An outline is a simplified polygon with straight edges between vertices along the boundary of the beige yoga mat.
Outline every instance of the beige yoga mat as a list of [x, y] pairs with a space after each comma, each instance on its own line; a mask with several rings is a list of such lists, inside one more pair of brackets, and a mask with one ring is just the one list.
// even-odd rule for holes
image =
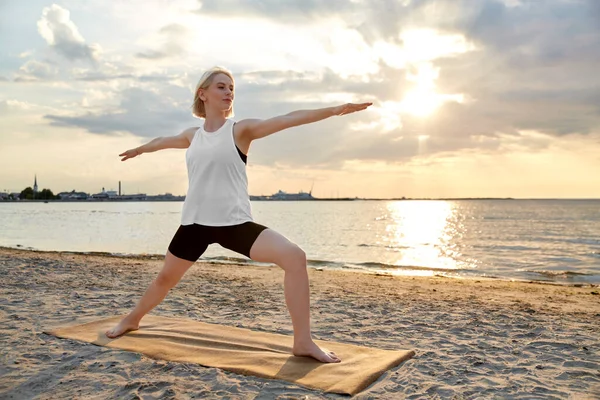
[[308, 357], [296, 357], [291, 354], [293, 340], [292, 336], [257, 331], [221, 325], [199, 322], [189, 319], [171, 318], [148, 315], [143, 318], [139, 329], [116, 339], [108, 339], [103, 332], [114, 326], [122, 317], [114, 317], [84, 324], [55, 329], [45, 332], [58, 337], [84, 341], [98, 345], [141, 353], [153, 358], [173, 361], [197, 363], [209, 367], [214, 367], [246, 375], [285, 380], [304, 386], [330, 392], [354, 395], [367, 387], [386, 371], [415, 355], [412, 350], [384, 350], [334, 342], [315, 340], [318, 345], [334, 352], [342, 359], [341, 363], [324, 364]]

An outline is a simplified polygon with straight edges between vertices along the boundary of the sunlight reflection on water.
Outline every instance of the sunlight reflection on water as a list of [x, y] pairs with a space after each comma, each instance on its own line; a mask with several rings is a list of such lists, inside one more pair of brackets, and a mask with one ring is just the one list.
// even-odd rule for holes
[[388, 216], [385, 218], [389, 221], [386, 227], [387, 236], [383, 238], [384, 242], [397, 249], [397, 257], [393, 264], [401, 266], [427, 266], [431, 268], [453, 270], [457, 269], [474, 268], [475, 266], [468, 262], [460, 260], [459, 244], [464, 227], [457, 216], [457, 205], [450, 201], [398, 201], [387, 203]]

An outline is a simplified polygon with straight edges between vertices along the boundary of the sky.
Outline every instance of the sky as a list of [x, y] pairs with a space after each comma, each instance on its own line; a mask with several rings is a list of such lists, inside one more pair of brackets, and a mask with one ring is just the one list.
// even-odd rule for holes
[[314, 197], [365, 197], [369, 198], [426, 197], [600, 198], [600, 2], [593, 0], [255, 0], [148, 0], [86, 1], [0, 0], [0, 191], [18, 192], [38, 181], [39, 190], [97, 192], [117, 189], [120, 180], [124, 194], [140, 193], [184, 195], [188, 189], [184, 149], [167, 149], [122, 162], [118, 154], [161, 136], [171, 136], [203, 122], [191, 115], [194, 87], [205, 69], [220, 65], [233, 71], [236, 87], [235, 120], [273, 117], [297, 110], [335, 106], [349, 102], [374, 102], [368, 110], [286, 130], [253, 142], [248, 155], [249, 193], [255, 195], [312, 190]]

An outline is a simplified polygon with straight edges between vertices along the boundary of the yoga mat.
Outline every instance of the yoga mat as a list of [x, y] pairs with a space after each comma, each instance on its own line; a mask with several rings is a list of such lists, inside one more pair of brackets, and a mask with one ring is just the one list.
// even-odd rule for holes
[[341, 363], [321, 363], [309, 357], [296, 357], [291, 354], [293, 342], [292, 336], [199, 322], [195, 320], [147, 315], [142, 320], [139, 330], [130, 332], [116, 339], [108, 339], [103, 333], [118, 323], [122, 317], [113, 317], [78, 325], [49, 330], [44, 332], [58, 337], [78, 340], [102, 346], [141, 353], [152, 358], [200, 364], [241, 374], [288, 381], [304, 386], [329, 392], [353, 395], [358, 393], [376, 380], [386, 371], [413, 357], [415, 353], [411, 350], [384, 350], [321, 340], [313, 340], [320, 346], [334, 352], [342, 359]]

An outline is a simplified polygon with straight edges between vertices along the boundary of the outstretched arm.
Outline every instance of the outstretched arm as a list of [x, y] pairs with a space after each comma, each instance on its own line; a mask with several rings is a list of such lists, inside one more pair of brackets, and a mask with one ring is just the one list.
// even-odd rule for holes
[[128, 150], [118, 155], [124, 157], [121, 161], [124, 161], [128, 159], [133, 158], [143, 153], [153, 152], [164, 149], [175, 148], [188, 148], [194, 133], [198, 128], [196, 127], [187, 129], [178, 135], [166, 137], [158, 137], [143, 145], [133, 149]]
[[262, 138], [288, 128], [315, 122], [337, 115], [343, 115], [363, 110], [373, 104], [371, 103], [364, 103], [358, 104], [348, 103], [340, 106], [309, 110], [302, 110], [291, 112], [287, 114], [272, 118], [263, 120], [257, 119], [248, 119], [238, 122], [238, 127], [241, 131], [241, 135], [250, 140]]

